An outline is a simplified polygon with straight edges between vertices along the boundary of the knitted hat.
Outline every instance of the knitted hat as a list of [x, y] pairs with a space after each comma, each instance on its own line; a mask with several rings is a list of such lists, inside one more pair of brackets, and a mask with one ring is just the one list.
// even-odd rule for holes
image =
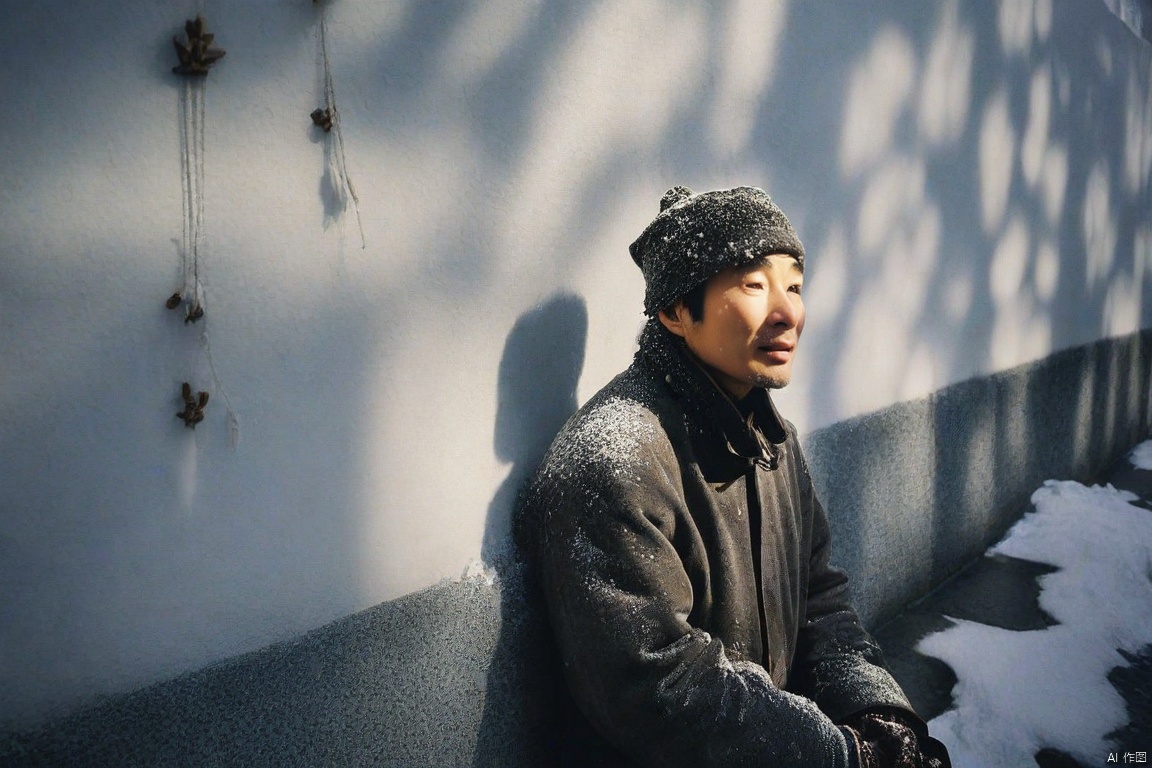
[[804, 249], [795, 231], [783, 213], [763, 190], [751, 186], [694, 194], [687, 187], [676, 186], [666, 192], [661, 199], [661, 211], [630, 247], [631, 257], [642, 270], [646, 285], [644, 308], [646, 314], [652, 317], [725, 268], [749, 263], [763, 256], [788, 253], [804, 264]]

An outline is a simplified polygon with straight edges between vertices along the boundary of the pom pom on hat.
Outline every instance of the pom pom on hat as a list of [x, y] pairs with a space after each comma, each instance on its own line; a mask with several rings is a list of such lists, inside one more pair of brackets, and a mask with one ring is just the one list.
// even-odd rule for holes
[[662, 197], [660, 203], [660, 211], [664, 212], [671, 206], [689, 199], [693, 194], [691, 189], [685, 186], [678, 185], [669, 189]]
[[725, 268], [750, 263], [761, 257], [773, 254], [789, 254], [804, 264], [804, 249], [795, 231], [783, 213], [763, 190], [751, 186], [694, 194], [686, 186], [674, 186], [663, 195], [660, 202], [660, 212], [630, 247], [631, 256], [643, 273], [646, 285], [644, 312], [652, 317]]

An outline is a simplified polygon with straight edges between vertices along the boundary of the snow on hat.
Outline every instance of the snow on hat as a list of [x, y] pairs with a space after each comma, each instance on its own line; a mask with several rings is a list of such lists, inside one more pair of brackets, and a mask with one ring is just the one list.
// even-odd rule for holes
[[646, 286], [644, 309], [647, 315], [654, 316], [723, 269], [752, 262], [761, 257], [774, 254], [789, 254], [804, 264], [804, 249], [795, 231], [783, 213], [763, 190], [755, 187], [741, 187], [695, 194], [687, 187], [676, 186], [666, 191], [661, 200], [661, 211], [629, 248], [632, 258], [642, 271]]

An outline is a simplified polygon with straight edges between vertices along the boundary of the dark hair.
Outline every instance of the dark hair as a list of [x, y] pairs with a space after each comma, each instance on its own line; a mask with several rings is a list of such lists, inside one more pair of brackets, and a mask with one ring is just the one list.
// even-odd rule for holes
[[[703, 281], [691, 289], [683, 296], [678, 301], [683, 303], [689, 314], [693, 322], [699, 322], [703, 320], [704, 314], [704, 300], [707, 281]], [[676, 302], [668, 308], [669, 315], [675, 307]]]

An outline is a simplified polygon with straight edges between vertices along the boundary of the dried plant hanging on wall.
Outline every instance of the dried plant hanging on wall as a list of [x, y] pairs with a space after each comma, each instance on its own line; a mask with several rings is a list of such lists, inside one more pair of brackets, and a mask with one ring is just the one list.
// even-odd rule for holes
[[191, 386], [188, 382], [183, 382], [181, 396], [184, 403], [184, 409], [176, 413], [177, 417], [181, 419], [187, 427], [194, 429], [196, 425], [204, 419], [204, 410], [209, 400], [209, 394], [206, 390], [194, 393]]
[[185, 322], [197, 322], [204, 314], [199, 277], [199, 262], [204, 209], [204, 137], [206, 77], [211, 67], [225, 55], [225, 51], [211, 47], [215, 36], [206, 32], [203, 16], [198, 15], [195, 19], [186, 21], [184, 26], [187, 43], [174, 36], [173, 41], [179, 61], [172, 71], [184, 77], [180, 103], [181, 121], [180, 132], [184, 219], [181, 245], [183, 265], [183, 289], [169, 300], [169, 308], [176, 308], [181, 302], [186, 305]]
[[180, 63], [172, 69], [175, 74], [199, 76], [207, 75], [209, 69], [227, 52], [213, 47], [214, 35], [205, 31], [203, 17], [198, 15], [196, 19], [186, 21], [185, 26], [186, 43], [182, 43], [177, 36], [173, 40]]
[[319, 7], [320, 18], [319, 31], [320, 65], [322, 70], [324, 106], [316, 109], [310, 115], [313, 124], [326, 134], [325, 149], [325, 171], [326, 191], [336, 211], [344, 211], [351, 204], [361, 239], [362, 249], [367, 247], [359, 209], [359, 200], [348, 171], [339, 111], [337, 105], [328, 46], [327, 24], [324, 0], [312, 0], [312, 4]]
[[[180, 98], [180, 132], [183, 217], [181, 251], [183, 285], [181, 289], [170, 296], [165, 305], [171, 311], [184, 305], [184, 324], [195, 323], [206, 317], [205, 304], [200, 276], [200, 261], [204, 223], [205, 177], [205, 96], [207, 76], [211, 68], [225, 55], [225, 51], [213, 46], [215, 36], [207, 31], [203, 16], [198, 14], [196, 18], [186, 21], [184, 27], [185, 41], [176, 36], [173, 41], [179, 63], [172, 68], [173, 73], [183, 76]], [[223, 396], [228, 416], [230, 445], [235, 445], [239, 437], [239, 421], [221, 384], [211, 352], [206, 324], [201, 327], [200, 341], [217, 392]], [[179, 414], [187, 427], [193, 427], [205, 417], [203, 411], [208, 399], [208, 392], [201, 392], [193, 398], [190, 385], [185, 382], [182, 393], [185, 407]]]

